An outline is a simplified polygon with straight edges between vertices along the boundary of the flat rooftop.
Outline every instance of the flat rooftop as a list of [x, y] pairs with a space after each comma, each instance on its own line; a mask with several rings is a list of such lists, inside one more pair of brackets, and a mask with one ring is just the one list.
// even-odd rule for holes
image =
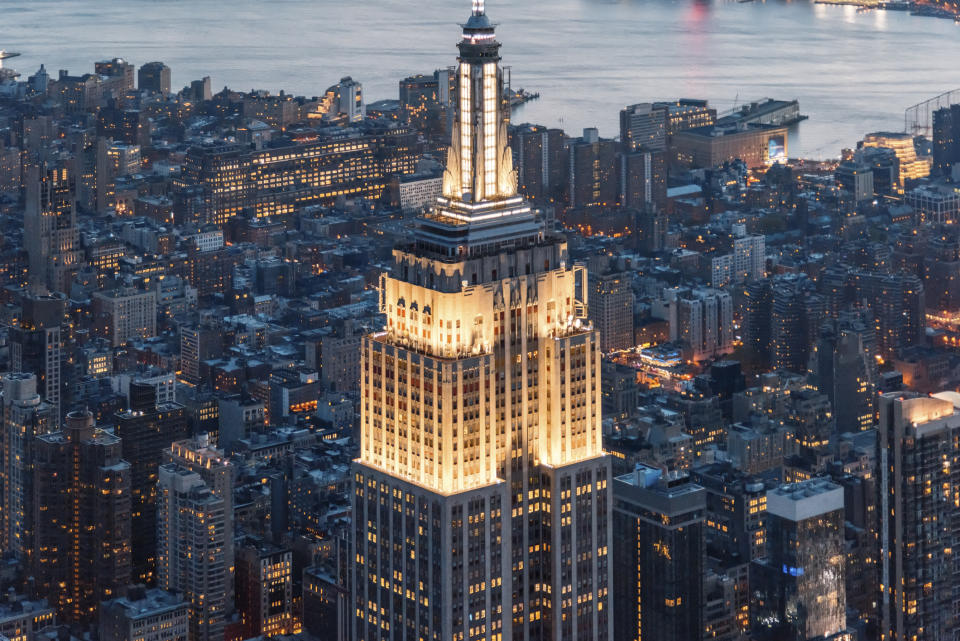
[[844, 492], [841, 486], [826, 478], [815, 478], [802, 482], [782, 485], [769, 491], [767, 495], [767, 509], [768, 513], [796, 522], [838, 510], [842, 510], [844, 506]]

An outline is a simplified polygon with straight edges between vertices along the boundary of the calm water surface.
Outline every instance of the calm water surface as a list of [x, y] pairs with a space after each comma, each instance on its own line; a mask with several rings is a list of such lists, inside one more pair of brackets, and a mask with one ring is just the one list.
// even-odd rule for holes
[[[832, 158], [868, 131], [903, 128], [903, 108], [960, 85], [960, 28], [951, 21], [883, 11], [859, 13], [852, 7], [816, 5], [808, 0], [753, 2], [722, 0], [487, 0], [488, 14], [498, 22], [504, 63], [512, 67], [513, 86], [540, 92], [542, 98], [521, 108], [513, 119], [563, 127], [572, 134], [587, 126], [598, 126], [602, 136], [618, 135], [618, 109], [632, 102], [690, 97], [708, 98], [720, 110], [764, 97], [799, 99], [802, 112], [811, 117], [792, 131], [790, 154]], [[45, 63], [53, 76], [60, 67], [75, 73], [92, 71], [94, 60], [118, 56], [137, 64], [159, 59], [171, 66], [175, 89], [205, 75], [211, 76], [214, 88], [256, 89], [315, 95], [347, 74], [363, 82], [368, 100], [396, 97], [397, 79], [453, 63], [459, 23], [468, 16], [468, 0], [0, 0], [0, 47], [23, 54], [7, 63], [26, 75]]]

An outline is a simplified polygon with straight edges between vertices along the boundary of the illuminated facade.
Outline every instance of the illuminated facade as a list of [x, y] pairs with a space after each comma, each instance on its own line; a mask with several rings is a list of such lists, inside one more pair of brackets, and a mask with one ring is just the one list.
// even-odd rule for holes
[[899, 162], [899, 173], [897, 181], [898, 192], [903, 193], [905, 181], [920, 179], [930, 175], [933, 162], [932, 157], [918, 157], [912, 134], [897, 132], [879, 132], [866, 135], [861, 144], [865, 149], [875, 147], [893, 149]]
[[131, 580], [131, 515], [130, 466], [122, 460], [120, 438], [96, 428], [93, 416], [89, 411], [76, 411], [66, 415], [64, 430], [38, 436], [34, 445], [34, 494], [35, 498], [33, 572], [38, 590], [56, 608], [58, 620], [81, 623], [95, 622], [100, 603], [116, 596]]
[[132, 517], [132, 536], [136, 544], [133, 551], [133, 570], [135, 579], [140, 583], [149, 584], [153, 582], [155, 572], [157, 509], [156, 501], [158, 468], [165, 449], [169, 448], [174, 440], [187, 438], [189, 431], [185, 408], [174, 402], [157, 403], [155, 386], [140, 382], [133, 382], [130, 386], [130, 409], [114, 414], [115, 432], [121, 439], [123, 459], [131, 465]]
[[191, 149], [184, 162], [184, 176], [175, 180], [175, 186], [182, 192], [198, 186], [202, 188], [202, 221], [221, 225], [245, 208], [251, 208], [258, 217], [287, 215], [308, 204], [333, 204], [338, 197], [380, 198], [388, 187], [392, 176], [414, 173], [420, 155], [416, 133], [404, 128], [378, 129], [372, 126], [360, 132], [351, 129], [319, 139], [291, 141], [260, 150], [252, 150], [236, 145], [197, 146]]
[[107, 156], [110, 161], [115, 176], [121, 176], [133, 174], [140, 172], [143, 166], [141, 158], [141, 150], [139, 145], [131, 145], [120, 143], [114, 143], [107, 148], [106, 152]]
[[661, 470], [639, 465], [634, 472], [616, 478], [613, 482], [615, 528], [618, 534], [613, 548], [617, 567], [614, 589], [615, 640], [621, 641], [701, 639], [703, 631], [703, 593], [702, 576], [704, 571], [706, 495], [704, 488], [691, 482], [688, 476], [679, 473], [663, 474]]
[[347, 122], [358, 122], [363, 120], [366, 115], [366, 110], [363, 98], [362, 84], [348, 76], [341, 79], [339, 83], [330, 87], [321, 98], [317, 110], [307, 117], [320, 117], [330, 120], [343, 120]]
[[878, 512], [880, 516], [880, 640], [893, 641], [954, 638], [957, 633], [953, 594], [960, 585], [960, 573], [955, 562], [957, 508], [955, 503], [960, 489], [960, 414], [950, 399], [899, 394], [880, 395], [878, 447]]
[[440, 133], [449, 129], [451, 97], [456, 91], [455, 83], [456, 77], [452, 69], [439, 69], [430, 75], [416, 75], [401, 80], [399, 84], [399, 98], [402, 122], [415, 126], [416, 130]]
[[549, 235], [518, 192], [506, 138], [499, 47], [482, 3], [476, 1], [459, 45], [457, 112], [441, 196], [432, 212], [420, 219], [411, 245], [395, 248], [392, 272], [381, 279], [381, 307], [388, 320], [384, 331], [364, 337], [361, 347], [361, 453], [355, 465], [354, 544], [354, 636], [358, 641], [401, 640], [609, 639], [612, 634], [609, 549], [612, 544], [609, 489], [610, 463], [601, 448], [600, 353], [597, 334], [586, 322], [586, 270], [569, 265], [565, 240]]
[[[174, 442], [163, 455], [163, 463], [173, 463], [197, 473], [214, 494], [224, 502], [224, 512], [229, 515], [233, 515], [233, 469], [224, 455], [223, 451], [213, 446], [208, 434], [200, 434], [194, 438]], [[233, 610], [234, 576], [234, 518], [226, 518], [224, 525], [224, 556], [227, 562], [229, 576], [226, 582], [226, 608], [229, 615]], [[200, 411], [201, 419], [206, 410], [202, 407]]]
[[290, 550], [266, 546], [251, 545], [240, 549], [237, 555], [237, 597], [245, 638], [251, 638], [259, 636], [270, 637], [295, 633], [292, 609], [292, 554]]
[[54, 611], [43, 601], [16, 601], [9, 604], [0, 605], [0, 637], [12, 641], [34, 641], [42, 629], [55, 624], [55, 618]]
[[177, 595], [158, 589], [146, 589], [141, 585], [128, 587], [126, 595], [103, 603], [101, 607], [99, 627], [99, 641], [188, 641], [188, 604]]
[[828, 479], [817, 478], [794, 484], [784, 485], [767, 493], [767, 558], [752, 562], [750, 582], [754, 603], [751, 615], [755, 621], [751, 631], [755, 638], [763, 640], [796, 639], [827, 639], [835, 641], [850, 641], [853, 637], [846, 629], [845, 561], [844, 540], [844, 489]]
[[704, 168], [714, 167], [736, 160], [742, 160], [749, 167], [761, 167], [786, 158], [788, 153], [787, 148], [787, 127], [757, 125], [744, 128], [714, 125], [682, 130], [672, 137], [672, 149], [676, 162]]
[[29, 260], [31, 293], [46, 294], [49, 290], [68, 291], [71, 274], [79, 265], [81, 254], [79, 247], [79, 232], [76, 221], [76, 175], [70, 160], [64, 159], [55, 162], [44, 162], [27, 166], [25, 183], [24, 241]]
[[28, 564], [33, 550], [34, 501], [33, 496], [33, 453], [35, 437], [48, 432], [53, 424], [51, 406], [43, 402], [37, 391], [37, 377], [32, 374], [11, 373], [2, 378], [2, 425], [0, 429], [0, 521], [0, 547]]
[[226, 558], [226, 539], [228, 519], [223, 499], [212, 492], [199, 474], [174, 463], [160, 465], [158, 476], [157, 583], [159, 588], [181, 594], [189, 604], [189, 639], [197, 641], [223, 641], [227, 610], [227, 599], [230, 561]]

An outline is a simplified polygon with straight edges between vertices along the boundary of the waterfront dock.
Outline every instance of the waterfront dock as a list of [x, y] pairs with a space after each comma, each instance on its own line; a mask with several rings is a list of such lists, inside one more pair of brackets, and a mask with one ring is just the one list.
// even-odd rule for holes
[[948, 8], [925, 2], [917, 2], [909, 0], [897, 0], [889, 2], [878, 2], [874, 0], [814, 0], [816, 4], [855, 6], [862, 11], [876, 10], [909, 11], [912, 15], [960, 20], [960, 14]]
[[508, 97], [511, 108], [518, 107], [526, 103], [539, 98], [540, 96], [539, 92], [527, 92], [524, 88], [520, 88], [515, 91], [508, 89]]
[[800, 113], [798, 100], [785, 101], [767, 98], [762, 100], [745, 104], [718, 118], [717, 125], [759, 125], [788, 126], [807, 119], [807, 116]]

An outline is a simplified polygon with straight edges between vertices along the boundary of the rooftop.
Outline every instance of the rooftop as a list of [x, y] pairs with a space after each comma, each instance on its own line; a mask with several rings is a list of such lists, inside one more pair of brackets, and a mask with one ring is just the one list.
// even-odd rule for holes
[[830, 512], [844, 509], [844, 492], [842, 487], [826, 478], [816, 478], [801, 482], [783, 485], [767, 492], [767, 508], [769, 513], [793, 521], [799, 521]]
[[185, 616], [188, 604], [175, 594], [159, 589], [145, 589], [142, 585], [129, 588], [126, 595], [105, 603], [104, 608], [117, 608], [123, 610], [126, 617], [132, 619], [153, 616], [170, 611], [182, 609]]

